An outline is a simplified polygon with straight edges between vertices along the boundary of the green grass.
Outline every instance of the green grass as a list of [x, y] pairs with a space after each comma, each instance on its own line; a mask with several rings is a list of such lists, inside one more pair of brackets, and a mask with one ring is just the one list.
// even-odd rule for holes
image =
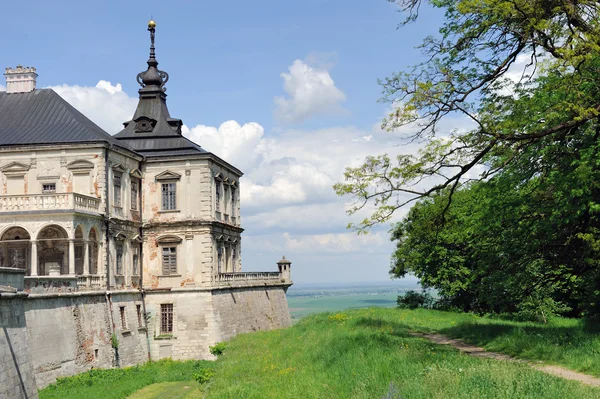
[[164, 382], [150, 385], [137, 391], [132, 395], [127, 398], [129, 399], [200, 399], [203, 397], [203, 393], [199, 385], [196, 381], [192, 380], [193, 381], [171, 382]]
[[[175, 362], [168, 359], [133, 367], [120, 369], [110, 369], [106, 370], [96, 369], [71, 377], [58, 379], [57, 383], [49, 386], [39, 392], [40, 399], [62, 399], [77, 398], [112, 399], [125, 398], [142, 388], [155, 383], [182, 381], [188, 383], [193, 379], [193, 374], [203, 367], [214, 367], [214, 362], [206, 361], [197, 361]], [[195, 387], [200, 386], [195, 381]], [[178, 399], [181, 396], [173, 396]]]
[[417, 331], [430, 332], [438, 332], [451, 337], [458, 338], [485, 348], [490, 351], [500, 352], [523, 359], [539, 360], [600, 377], [600, 325], [580, 319], [571, 319], [557, 318], [550, 320], [548, 324], [509, 321], [475, 316], [471, 314], [446, 312], [419, 309], [397, 311], [398, 321]]
[[358, 294], [354, 295], [344, 295], [313, 297], [306, 297], [288, 296], [288, 305], [292, 318], [297, 319], [308, 315], [327, 311], [332, 312], [358, 308], [379, 307], [384, 307], [388, 308], [396, 306], [397, 294], [378, 294], [374, 295], [364, 294]]
[[[455, 337], [460, 337], [489, 349], [535, 360], [544, 360], [596, 375], [600, 374], [600, 338], [595, 327], [578, 320], [556, 319], [545, 325], [522, 323], [477, 317], [473, 315], [425, 310], [407, 310], [371, 308], [349, 310], [342, 313], [323, 313], [306, 317], [289, 329], [238, 335], [229, 342], [224, 353], [217, 362], [183, 362], [163, 361], [121, 370], [96, 370], [73, 377], [64, 379], [40, 392], [40, 398], [124, 398], [136, 392], [133, 399], [167, 398], [388, 398], [599, 398], [600, 390], [544, 374], [531, 368], [527, 364], [469, 357], [448, 346], [438, 345], [409, 335], [410, 331], [438, 332]], [[201, 367], [214, 368], [214, 377], [206, 386], [187, 389], [193, 376]], [[182, 382], [170, 385], [161, 384], [168, 381]]]
[[225, 353], [216, 363], [214, 377], [206, 391], [207, 398], [461, 398], [598, 398], [600, 391], [538, 372], [525, 364], [468, 357], [447, 346], [434, 345], [425, 340], [408, 335], [412, 329], [431, 330], [452, 329], [464, 320], [472, 322], [474, 316], [428, 311], [406, 311], [370, 308], [335, 314], [322, 314], [306, 317], [289, 329], [240, 335], [230, 342]]

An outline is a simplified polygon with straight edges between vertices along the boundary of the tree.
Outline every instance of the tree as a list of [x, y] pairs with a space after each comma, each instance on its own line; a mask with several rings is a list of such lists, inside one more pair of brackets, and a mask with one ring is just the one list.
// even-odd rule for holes
[[[396, 74], [383, 81], [385, 100], [394, 103], [395, 109], [383, 123], [383, 128], [414, 127], [414, 137], [429, 140], [417, 155], [405, 154], [392, 159], [386, 155], [369, 157], [361, 167], [346, 169], [345, 182], [334, 185], [337, 193], [355, 198], [356, 202], [349, 212], [353, 214], [371, 202], [376, 211], [354, 227], [360, 232], [389, 219], [399, 207], [415, 202], [407, 217], [393, 228], [392, 237], [397, 245], [390, 274], [399, 277], [411, 272], [421, 279], [423, 286], [434, 287], [451, 306], [482, 312], [518, 312], [546, 319], [548, 313], [600, 316], [600, 59], [599, 2], [568, 0], [543, 1], [535, 0], [432, 0], [429, 4], [446, 10], [446, 20], [438, 38], [427, 38], [422, 47], [430, 59], [409, 72]], [[443, 119], [461, 114], [473, 122], [474, 128], [466, 132], [445, 132], [439, 129]], [[534, 72], [515, 83], [506, 78], [508, 69], [524, 54]], [[398, 0], [399, 5], [409, 14], [406, 23], [418, 19], [419, 0]], [[474, 176], [475, 166], [484, 171]]]
[[[431, 6], [445, 10], [446, 21], [440, 29], [440, 37], [425, 39], [422, 48], [429, 60], [407, 72], [399, 72], [381, 82], [384, 89], [384, 100], [394, 104], [394, 111], [381, 123], [384, 128], [391, 130], [404, 126], [412, 126], [416, 138], [426, 138], [430, 141], [417, 155], [405, 154], [394, 160], [386, 155], [368, 157], [360, 167], [346, 169], [344, 181], [333, 186], [338, 195], [353, 197], [356, 202], [348, 211], [351, 215], [370, 203], [375, 204], [375, 212], [353, 227], [362, 232], [374, 225], [389, 220], [397, 209], [419, 199], [447, 190], [447, 204], [441, 211], [446, 211], [456, 191], [465, 181], [465, 176], [477, 166], [483, 166], [486, 171], [475, 179], [485, 180], [499, 173], [526, 153], [542, 150], [547, 143], [575, 139], [584, 131], [584, 127], [597, 122], [600, 111], [598, 63], [600, 36], [599, 2], [571, 0], [429, 0]], [[528, 55], [531, 68], [540, 75], [523, 76], [511, 95], [501, 94], [511, 83], [505, 75], [520, 55]], [[461, 114], [472, 121], [476, 128], [465, 133], [440, 131], [440, 122], [446, 118]], [[409, 15], [404, 24], [417, 20], [422, 0], [397, 0], [398, 6]], [[546, 79], [551, 71], [553, 77], [540, 89], [540, 80]], [[534, 173], [537, 167], [534, 161], [529, 166]], [[426, 188], [417, 189], [424, 182], [430, 182]]]

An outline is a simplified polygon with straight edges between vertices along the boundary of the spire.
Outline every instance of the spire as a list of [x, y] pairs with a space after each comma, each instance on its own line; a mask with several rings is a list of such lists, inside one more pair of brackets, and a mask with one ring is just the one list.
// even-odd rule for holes
[[159, 89], [166, 92], [164, 85], [169, 80], [169, 75], [165, 72], [158, 69], [158, 62], [155, 55], [155, 34], [156, 22], [151, 19], [148, 23], [148, 30], [150, 33], [151, 44], [150, 49], [150, 57], [147, 62], [148, 66], [147, 70], [138, 74], [137, 76], [137, 80], [143, 91], [147, 91]]

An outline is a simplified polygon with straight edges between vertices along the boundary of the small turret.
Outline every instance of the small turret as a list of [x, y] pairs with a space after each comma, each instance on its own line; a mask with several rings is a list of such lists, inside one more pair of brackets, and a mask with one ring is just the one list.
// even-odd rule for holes
[[289, 261], [284, 255], [281, 260], [277, 262], [278, 267], [281, 274], [282, 279], [286, 282], [291, 282], [291, 261]]

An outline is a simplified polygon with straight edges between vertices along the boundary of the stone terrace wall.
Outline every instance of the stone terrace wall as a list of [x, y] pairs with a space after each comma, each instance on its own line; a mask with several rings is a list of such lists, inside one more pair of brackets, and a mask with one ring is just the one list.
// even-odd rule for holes
[[147, 359], [146, 340], [145, 333], [140, 334], [137, 330], [124, 336], [120, 330], [114, 330], [119, 343], [118, 355], [125, 354], [117, 357], [111, 342], [114, 321], [115, 328], [119, 322], [119, 304], [125, 304], [128, 314], [135, 311], [131, 304], [141, 299], [140, 293], [119, 294], [117, 301], [113, 301], [113, 319], [110, 313], [110, 304], [104, 293], [83, 293], [79, 294], [59, 294], [31, 295], [25, 303], [25, 312], [29, 338], [29, 344], [37, 385], [40, 389], [52, 383], [59, 377], [69, 376], [95, 368], [105, 368], [132, 365]]
[[[145, 297], [148, 316], [148, 331], [150, 338], [150, 347], [152, 361], [168, 357], [176, 360], [197, 359], [212, 359], [208, 346], [215, 343], [215, 328], [210, 290], [190, 290], [186, 291], [148, 292]], [[160, 304], [173, 304], [174, 317], [173, 324], [173, 335], [160, 335]]]
[[213, 306], [217, 328], [216, 335], [216, 341], [226, 341], [237, 334], [260, 330], [269, 330], [291, 326], [291, 322], [286, 295], [285, 294], [287, 287], [277, 286], [265, 287], [232, 288], [213, 291]]
[[27, 295], [22, 293], [15, 294], [5, 293], [0, 288], [0, 398], [7, 399], [38, 398], [28, 341], [27, 328], [25, 318], [24, 305]]

